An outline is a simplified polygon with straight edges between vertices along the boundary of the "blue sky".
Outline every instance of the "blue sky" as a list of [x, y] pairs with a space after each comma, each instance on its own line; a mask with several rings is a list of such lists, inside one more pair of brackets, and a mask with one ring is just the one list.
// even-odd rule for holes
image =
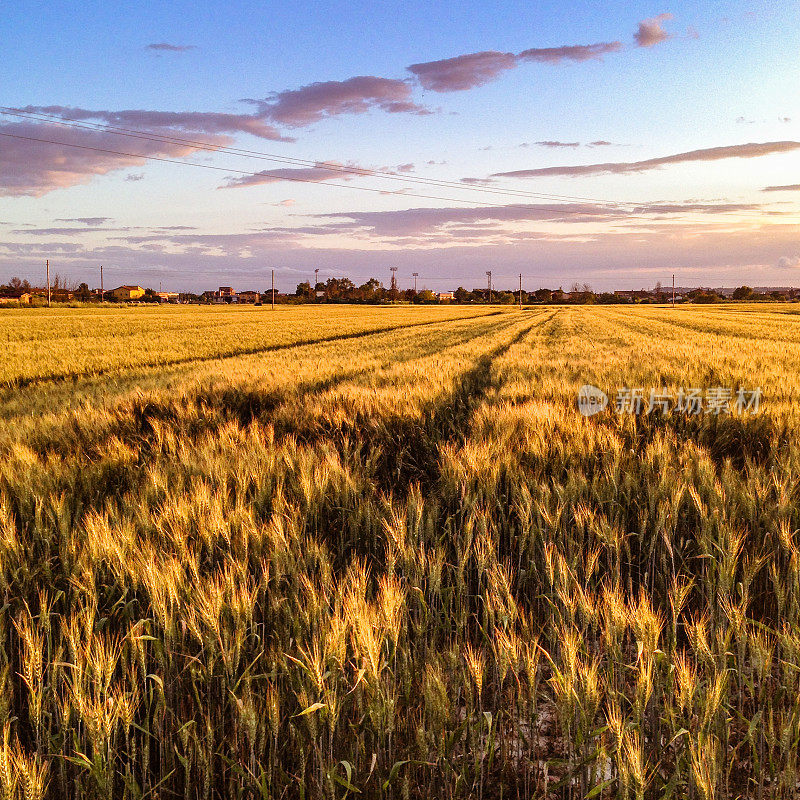
[[[797, 91], [800, 4], [736, 3], [448, 3], [184, 3], [140, 4], [19, 2], [5, 9], [0, 41], [4, 56], [0, 104], [17, 111], [0, 116], [0, 278], [17, 274], [35, 280], [46, 257], [65, 277], [93, 285], [101, 262], [111, 283], [134, 282], [168, 288], [265, 287], [272, 267], [284, 291], [313, 274], [387, 279], [388, 267], [397, 264], [402, 284], [414, 270], [431, 289], [482, 284], [485, 269], [493, 269], [498, 285], [513, 285], [520, 271], [531, 288], [587, 282], [599, 289], [650, 286], [657, 281], [710, 285], [800, 285], [799, 189], [800, 181], [800, 102]], [[223, 150], [233, 147], [263, 154], [260, 159]], [[149, 138], [121, 135], [120, 128]]]

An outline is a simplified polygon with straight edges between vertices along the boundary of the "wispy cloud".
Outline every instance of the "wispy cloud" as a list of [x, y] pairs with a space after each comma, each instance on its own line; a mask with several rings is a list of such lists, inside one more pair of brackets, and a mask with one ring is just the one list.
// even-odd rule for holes
[[401, 210], [340, 212], [318, 216], [318, 218], [337, 220], [334, 226], [345, 232], [352, 233], [360, 232], [373, 236], [414, 236], [433, 233], [452, 232], [452, 226], [471, 226], [474, 234], [475, 227], [491, 223], [549, 222], [576, 223], [611, 221], [627, 221], [632, 214], [639, 216], [651, 215], [655, 219], [665, 216], [694, 214], [717, 215], [761, 210], [759, 204], [700, 202], [643, 204], [635, 207], [625, 208], [608, 204], [587, 202], [583, 203], [560, 203], [518, 204], [485, 208], [442, 207], [438, 208], [414, 208]]
[[641, 21], [634, 36], [637, 46], [647, 48], [651, 47], [673, 37], [663, 28], [663, 23], [672, 19], [673, 15], [669, 13], [662, 13], [655, 17]]
[[[12, 231], [14, 234], [26, 236], [82, 236], [89, 232], [87, 229], [74, 227], [51, 227], [47, 228], [31, 228], [19, 229]], [[97, 227], [90, 230], [92, 233], [101, 232], [117, 232], [130, 230], [130, 228], [124, 227]]]
[[391, 113], [428, 114], [432, 112], [413, 102], [411, 98], [412, 87], [405, 81], [371, 76], [356, 76], [343, 81], [331, 81], [312, 83], [298, 89], [286, 90], [272, 94], [264, 101], [254, 101], [259, 109], [258, 116], [289, 127], [300, 127], [312, 124], [325, 118], [345, 114], [360, 114], [375, 108]]
[[347, 164], [331, 161], [327, 162], [319, 162], [312, 167], [290, 168], [280, 168], [260, 171], [255, 174], [231, 178], [221, 188], [240, 188], [287, 181], [319, 183], [330, 180], [349, 180], [358, 175], [370, 174], [369, 170], [364, 169], [353, 163]]
[[550, 148], [576, 148], [580, 146], [580, 142], [564, 142], [556, 140], [544, 140], [533, 143], [538, 146]]
[[522, 51], [518, 56], [519, 60], [556, 64], [566, 61], [581, 62], [600, 59], [605, 55], [623, 50], [622, 42], [617, 41], [612, 42], [603, 42], [586, 45], [569, 45], [546, 48], [532, 48]]
[[177, 45], [165, 42], [153, 43], [147, 45], [146, 48], [151, 51], [162, 52], [184, 52], [196, 49], [195, 45]]
[[800, 149], [800, 142], [794, 141], [777, 141], [779, 142], [751, 143], [694, 150], [667, 156], [632, 162], [613, 162], [568, 166], [557, 166], [496, 173], [491, 177], [506, 177], [521, 178], [555, 176], [588, 176], [606, 174], [615, 174], [638, 173], [674, 164], [692, 162], [713, 161], [731, 158], [751, 158], [792, 151]]
[[78, 223], [91, 227], [99, 226], [111, 221], [111, 218], [107, 217], [101, 217], [96, 217], [61, 218], [56, 219], [57, 222]]
[[413, 64], [407, 67], [424, 89], [442, 93], [469, 90], [486, 84], [498, 78], [503, 72], [516, 68], [522, 62], [534, 62], [557, 64], [568, 61], [577, 62], [599, 59], [604, 55], [622, 50], [622, 42], [601, 42], [587, 45], [568, 45], [544, 48], [530, 48], [517, 54], [497, 51], [484, 51], [465, 54], [450, 58]]
[[784, 185], [768, 186], [762, 189], [763, 192], [773, 192], [796, 191], [800, 191], [800, 184], [790, 184], [788, 185]]
[[517, 58], [514, 54], [494, 51], [483, 51], [435, 61], [413, 64], [407, 68], [417, 79], [424, 89], [439, 92], [463, 91], [483, 85], [493, 80], [503, 72], [517, 66]]
[[[133, 109], [114, 111], [89, 109], [55, 105], [49, 106], [28, 106], [19, 110], [27, 113], [44, 114], [77, 121], [95, 121], [118, 127], [159, 132], [200, 133], [215, 136], [224, 134], [247, 133], [264, 139], [290, 141], [259, 115], [188, 111], [182, 112]], [[115, 136], [118, 145], [125, 137]]]

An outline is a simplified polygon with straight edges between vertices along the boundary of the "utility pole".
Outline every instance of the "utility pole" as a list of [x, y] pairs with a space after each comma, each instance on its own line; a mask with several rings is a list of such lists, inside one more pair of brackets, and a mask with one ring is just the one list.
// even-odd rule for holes
[[104, 300], [104, 286], [103, 269], [103, 265], [100, 265], [100, 282], [101, 302], [105, 301]]
[[672, 306], [674, 310], [675, 304], [675, 276], [673, 272], [672, 279]]
[[488, 303], [491, 304], [492, 292], [492, 271], [485, 271], [488, 278]]
[[312, 295], [315, 302], [317, 298], [317, 292], [318, 278], [319, 268], [316, 268], [314, 271], [315, 278], [314, 279], [313, 293]]
[[275, 306], [275, 296], [274, 273], [274, 267], [271, 271], [271, 279], [272, 283], [271, 287], [272, 309], [274, 312]]
[[397, 284], [396, 277], [397, 267], [389, 267], [392, 274], [391, 279], [390, 290], [393, 300], [396, 296], [397, 292]]
[[519, 307], [521, 311], [522, 309], [522, 274], [520, 274], [519, 277]]
[[46, 273], [47, 289], [48, 307], [52, 306], [51, 305], [51, 296], [50, 281], [49, 262], [48, 258], [46, 261]]
[[413, 272], [412, 274], [414, 278], [414, 290], [415, 296], [417, 293], [417, 280], [419, 273], [417, 272]]

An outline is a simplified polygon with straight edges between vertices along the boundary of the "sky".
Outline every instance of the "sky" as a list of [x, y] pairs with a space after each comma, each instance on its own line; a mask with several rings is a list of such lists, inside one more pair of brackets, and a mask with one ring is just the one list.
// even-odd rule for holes
[[396, 265], [399, 284], [442, 290], [485, 285], [488, 269], [497, 288], [536, 288], [588, 283], [597, 290], [652, 287], [658, 282], [683, 286], [800, 286], [800, 2], [605, 2], [347, 2], [168, 2], [156, 4], [17, 0], [0, 8], [0, 107], [0, 283], [15, 275], [42, 283], [45, 258], [65, 280], [97, 286], [102, 263], [107, 288], [126, 283], [199, 292], [222, 285], [259, 290], [269, 286], [271, 269], [282, 292], [314, 276], [388, 280]]

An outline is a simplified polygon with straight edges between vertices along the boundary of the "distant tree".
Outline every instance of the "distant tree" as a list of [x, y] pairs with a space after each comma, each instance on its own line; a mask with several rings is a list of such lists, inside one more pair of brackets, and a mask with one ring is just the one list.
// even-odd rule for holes
[[570, 290], [570, 301], [577, 303], [584, 304], [595, 303], [595, 296], [590, 285], [586, 283], [581, 284], [576, 282], [572, 286]]
[[751, 298], [753, 295], [753, 290], [750, 286], [743, 285], [734, 290], [732, 295], [732, 299], [737, 300], [745, 300]]
[[309, 282], [305, 280], [297, 285], [295, 294], [299, 297], [308, 299], [314, 297], [314, 292]]
[[468, 302], [472, 300], [472, 293], [463, 287], [459, 286], [454, 293], [455, 300], [460, 303], [464, 303]]
[[693, 295], [693, 302], [700, 304], [709, 304], [719, 302], [721, 299], [719, 295], [712, 291], [702, 291]]
[[545, 288], [541, 288], [536, 290], [533, 294], [534, 297], [537, 302], [551, 302], [553, 298], [553, 292], [550, 290]]
[[380, 282], [375, 278], [371, 278], [356, 289], [355, 298], [361, 302], [377, 302], [381, 300], [383, 294]]
[[432, 290], [425, 289], [418, 292], [415, 298], [415, 303], [434, 303], [436, 299]]
[[353, 299], [353, 294], [355, 286], [348, 278], [329, 278], [324, 287], [326, 300], [341, 301]]
[[82, 300], [88, 300], [90, 296], [90, 291], [87, 283], [81, 282], [76, 291], [77, 296]]

